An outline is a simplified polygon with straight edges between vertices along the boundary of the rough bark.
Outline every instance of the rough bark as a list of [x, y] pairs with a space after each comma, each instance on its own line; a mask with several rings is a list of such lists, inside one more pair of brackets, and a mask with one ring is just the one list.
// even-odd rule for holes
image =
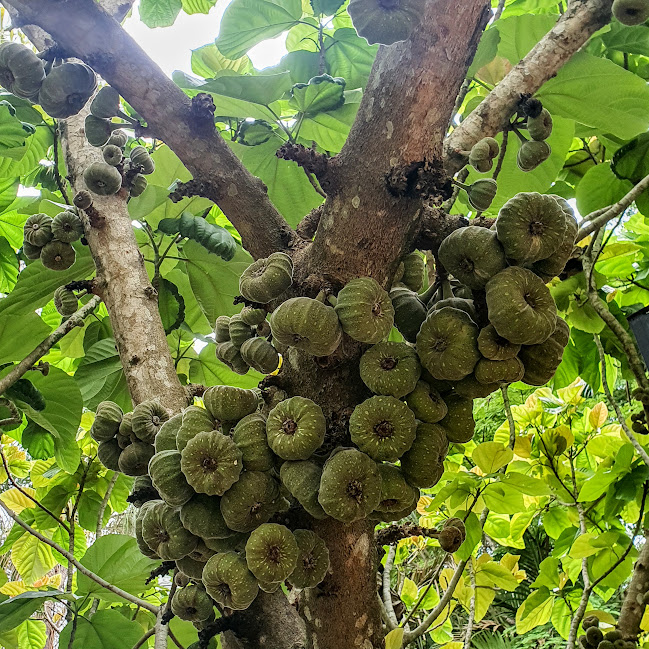
[[314, 529], [323, 539], [329, 549], [331, 566], [329, 575], [317, 589], [307, 589], [300, 598], [300, 613], [306, 622], [308, 635], [314, 649], [370, 649], [383, 647], [383, 633], [380, 614], [376, 598], [376, 579], [377, 557], [374, 539], [374, 523], [366, 520], [347, 525], [327, 520], [315, 523]]
[[457, 151], [467, 151], [482, 138], [495, 135], [502, 130], [510, 116], [514, 113], [521, 94], [533, 94], [561, 68], [588, 40], [592, 34], [602, 27], [610, 20], [612, 0], [574, 0], [552, 30], [516, 65], [488, 96], [451, 134], [445, 142], [446, 167], [449, 173], [454, 174], [466, 164], [466, 157], [457, 154]]
[[[132, 222], [127, 209], [125, 197], [120, 194], [105, 197], [93, 196], [93, 206], [97, 213], [95, 218], [84, 217], [85, 234], [97, 271], [94, 289], [102, 298], [106, 306], [128, 385], [134, 403], [161, 396], [165, 407], [177, 412], [187, 404], [187, 396], [178, 379], [158, 310], [157, 294], [151, 285], [134, 235]], [[89, 145], [85, 139], [83, 127], [84, 111], [82, 113], [61, 123], [62, 139], [68, 174], [75, 190], [84, 189], [83, 170], [91, 163], [102, 159], [100, 150]]]
[[644, 596], [649, 590], [649, 536], [645, 533], [645, 541], [635, 564], [632, 578], [627, 589], [617, 625], [624, 638], [628, 640], [635, 640], [641, 631], [640, 626], [645, 610]]
[[211, 115], [203, 119], [192, 108], [192, 102], [159, 68], [121, 27], [99, 4], [85, 0], [67, 0], [63, 2], [52, 2], [48, 0], [6, 0], [4, 4], [16, 10], [23, 24], [33, 24], [45, 29], [69, 57], [76, 57], [86, 62], [120, 93], [147, 122], [148, 132], [169, 145], [184, 163], [197, 181], [195, 190], [218, 204], [237, 229], [247, 250], [255, 257], [263, 257], [274, 251], [288, 248], [295, 234], [272, 204], [262, 181], [248, 172], [215, 129]]
[[440, 202], [450, 194], [449, 180], [441, 168], [442, 143], [458, 92], [489, 16], [490, 3], [484, 0], [431, 0], [426, 3], [420, 26], [409, 41], [379, 50], [357, 117], [343, 150], [329, 165], [327, 179], [323, 186], [328, 195], [313, 245], [307, 253], [307, 272], [337, 283], [343, 283], [352, 277], [371, 276], [384, 284], [396, 267], [399, 257], [410, 250], [421, 220], [422, 199], [427, 198]]

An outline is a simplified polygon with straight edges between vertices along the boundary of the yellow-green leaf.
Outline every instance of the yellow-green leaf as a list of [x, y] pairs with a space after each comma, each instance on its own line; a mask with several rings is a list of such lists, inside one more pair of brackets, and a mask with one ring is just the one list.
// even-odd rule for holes
[[23, 489], [25, 493], [22, 493], [16, 488], [12, 488], [0, 494], [0, 498], [14, 513], [19, 514], [25, 509], [35, 507], [35, 503], [26, 494], [33, 496], [35, 496], [35, 490], [30, 487], [24, 487]]
[[406, 606], [412, 606], [417, 599], [418, 595], [418, 590], [417, 586], [415, 582], [406, 577], [401, 591], [400, 597]]
[[597, 429], [601, 428], [606, 421], [608, 417], [608, 411], [607, 407], [603, 402], [599, 402], [594, 406], [589, 415], [589, 422], [593, 429]]
[[31, 585], [52, 569], [56, 563], [51, 548], [40, 541], [35, 537], [29, 534], [23, 534], [14, 544], [11, 551], [12, 562], [27, 585]]
[[404, 633], [404, 628], [396, 628], [389, 632], [385, 637], [385, 649], [401, 649]]
[[472, 454], [472, 458], [476, 465], [485, 473], [493, 473], [505, 466], [513, 459], [513, 451], [497, 442], [485, 442], [478, 445], [474, 450]]

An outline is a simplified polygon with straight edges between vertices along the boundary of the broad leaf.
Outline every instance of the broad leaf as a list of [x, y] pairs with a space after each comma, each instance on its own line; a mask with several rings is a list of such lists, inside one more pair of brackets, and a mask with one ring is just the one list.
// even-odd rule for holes
[[62, 591], [55, 590], [51, 591], [36, 591], [26, 592], [12, 598], [5, 597], [0, 603], [0, 634], [16, 628], [42, 606], [43, 602], [56, 596], [65, 595]]
[[150, 28], [161, 27], [167, 27], [173, 25], [182, 8], [182, 4], [181, 0], [141, 0], [139, 6], [140, 19]]
[[90, 619], [80, 616], [77, 620], [76, 630], [73, 642], [70, 644], [72, 624], [67, 624], [60, 635], [59, 642], [61, 647], [67, 647], [71, 649], [124, 649], [124, 647], [133, 647], [144, 633], [142, 627], [138, 622], [133, 621], [121, 614], [117, 609], [98, 610]]

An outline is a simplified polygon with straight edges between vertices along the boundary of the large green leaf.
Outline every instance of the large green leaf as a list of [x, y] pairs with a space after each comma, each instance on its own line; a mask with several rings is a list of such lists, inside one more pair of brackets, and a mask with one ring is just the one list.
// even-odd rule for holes
[[253, 70], [253, 65], [247, 55], [235, 60], [225, 58], [214, 44], [209, 44], [192, 51], [191, 62], [191, 68], [194, 73], [206, 79], [213, 78], [223, 70], [229, 70], [241, 74], [250, 74]]
[[83, 617], [77, 618], [76, 630], [73, 642], [70, 644], [72, 624], [68, 623], [61, 633], [58, 646], [70, 649], [121, 649], [134, 646], [143, 634], [142, 626], [138, 622], [131, 620], [123, 615], [118, 610], [110, 609], [96, 611], [90, 619]]
[[214, 6], [216, 4], [216, 0], [182, 0], [182, 8], [185, 13], [190, 15], [197, 14], [207, 14]]
[[275, 136], [265, 143], [257, 146], [246, 146], [235, 142], [230, 144], [233, 150], [250, 172], [262, 180], [268, 188], [268, 194], [271, 200], [291, 226], [295, 227], [304, 216], [322, 202], [322, 198], [314, 189], [304, 171], [296, 163], [281, 159], [275, 155], [277, 150], [283, 143], [279, 137]]
[[547, 109], [554, 115], [565, 117], [623, 139], [629, 139], [648, 129], [649, 125], [649, 114], [646, 109], [649, 99], [649, 88], [644, 80], [610, 61], [581, 52], [573, 57], [559, 72], [540, 89], [537, 95]]
[[47, 631], [44, 621], [35, 619], [27, 619], [18, 628], [18, 636], [21, 649], [44, 649], [47, 639]]
[[337, 79], [327, 75], [320, 75], [311, 79], [306, 83], [295, 84], [291, 91], [291, 99], [289, 104], [305, 116], [310, 116], [340, 108], [345, 102], [344, 96], [345, 82], [343, 78]]
[[0, 238], [0, 293], [9, 293], [15, 285], [19, 271], [19, 260], [14, 250], [9, 242], [5, 238]]
[[183, 251], [187, 259], [187, 272], [192, 289], [203, 312], [210, 323], [214, 323], [218, 315], [231, 315], [239, 311], [241, 307], [236, 307], [233, 303], [234, 298], [239, 295], [239, 277], [245, 268], [252, 262], [252, 257], [239, 245], [232, 261], [226, 262], [211, 254], [196, 242], [189, 240], [183, 246]]
[[[120, 534], [108, 534], [99, 538], [88, 550], [80, 562], [86, 568], [115, 586], [132, 594], [139, 594], [146, 589], [145, 581], [149, 577], [150, 573], [158, 564], [140, 553], [135, 538]], [[77, 576], [78, 582], [77, 593], [83, 595], [88, 594], [106, 601], [122, 601], [119, 596], [101, 586], [81, 573]]]
[[45, 376], [35, 371], [30, 378], [35, 386], [42, 394], [46, 403], [46, 407], [42, 412], [25, 405], [25, 411], [29, 418], [48, 431], [54, 436], [54, 444], [55, 456], [58, 466], [69, 473], [74, 472], [78, 465], [80, 453], [76, 440], [78, 429], [81, 419], [83, 403], [81, 393], [75, 379], [58, 367], [50, 367], [49, 375]]
[[50, 329], [36, 313], [28, 313], [20, 317], [9, 315], [3, 312], [0, 316], [0, 356], [2, 362], [19, 361], [36, 347], [50, 333]]
[[331, 153], [337, 153], [342, 149], [358, 111], [359, 103], [355, 101], [347, 102], [340, 108], [329, 112], [316, 114], [303, 120], [300, 129], [300, 137], [307, 142], [315, 141], [321, 148]]
[[42, 578], [53, 568], [56, 563], [50, 546], [44, 543], [34, 536], [30, 534], [23, 534], [13, 545], [11, 552], [11, 560], [16, 569], [26, 584], [31, 585], [37, 580]]
[[49, 126], [44, 125], [36, 127], [36, 132], [25, 141], [24, 145], [10, 149], [4, 149], [2, 158], [0, 156], [0, 177], [5, 178], [22, 176], [27, 174], [39, 165], [40, 160], [46, 157], [46, 152], [53, 143], [53, 133]]
[[0, 300], [0, 315], [7, 316], [14, 316], [23, 315], [43, 306], [51, 299], [56, 288], [72, 281], [86, 279], [94, 273], [95, 267], [87, 247], [75, 244], [77, 255], [75, 263], [68, 269], [64, 271], [54, 271], [46, 268], [37, 260], [29, 264], [20, 274], [14, 290], [6, 297]]
[[15, 111], [8, 102], [0, 102], [0, 156], [4, 156], [6, 151], [8, 153], [24, 146], [27, 138], [31, 135], [24, 127], [20, 120], [15, 115]]
[[0, 632], [4, 633], [16, 628], [42, 606], [45, 601], [54, 597], [64, 595], [62, 591], [54, 590], [52, 591], [29, 591], [12, 598], [1, 595], [0, 596], [4, 600], [0, 602]]
[[80, 388], [85, 407], [93, 409], [103, 400], [111, 400], [116, 402], [126, 411], [131, 409], [130, 399], [120, 359], [116, 349], [114, 339], [108, 338], [98, 341], [88, 349], [77, 370], [74, 377]]
[[577, 186], [576, 191], [577, 208], [584, 217], [591, 212], [610, 205], [614, 203], [625, 195], [632, 187], [632, 183], [627, 180], [620, 179], [612, 172], [610, 164], [603, 163], [589, 169]]
[[149, 28], [162, 27], [167, 27], [173, 25], [182, 8], [182, 4], [181, 0], [141, 0], [139, 7], [140, 18]]
[[612, 21], [609, 27], [609, 31], [605, 33], [601, 36], [603, 42], [607, 48], [618, 51], [645, 56], [649, 56], [649, 30], [646, 25], [626, 26], [616, 21]]
[[364, 88], [366, 84], [378, 49], [378, 45], [369, 45], [365, 39], [358, 36], [354, 29], [346, 28], [341, 28], [336, 30], [333, 36], [333, 42], [328, 42], [325, 57], [328, 73], [336, 77], [341, 77], [345, 79], [347, 89]]
[[496, 54], [507, 59], [515, 66], [556, 23], [558, 15], [537, 15], [530, 13], [502, 19], [493, 25], [493, 29], [497, 30], [500, 36]]
[[252, 388], [257, 386], [264, 376], [251, 368], [246, 375], [239, 375], [232, 371], [215, 357], [215, 349], [213, 345], [208, 345], [201, 350], [198, 358], [190, 360], [189, 380], [193, 382], [208, 386], [217, 385], [230, 385], [243, 388]]
[[225, 11], [220, 27], [219, 35], [215, 42], [218, 48], [225, 57], [236, 59], [244, 55], [251, 47], [264, 40], [272, 38], [289, 29], [298, 22], [302, 15], [302, 6], [300, 0], [234, 0]]

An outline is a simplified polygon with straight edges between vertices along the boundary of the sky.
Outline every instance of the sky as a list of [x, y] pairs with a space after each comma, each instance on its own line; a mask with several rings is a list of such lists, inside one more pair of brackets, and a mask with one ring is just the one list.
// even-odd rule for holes
[[[218, 34], [220, 21], [230, 0], [219, 0], [208, 15], [202, 14], [188, 15], [181, 11], [172, 27], [150, 29], [140, 21], [137, 2], [131, 16], [124, 22], [124, 28], [169, 76], [176, 69], [191, 73], [191, 50], [213, 42]], [[286, 37], [284, 33], [275, 39], [261, 43], [248, 53], [255, 67], [259, 69], [276, 64], [287, 51], [284, 44]]]

